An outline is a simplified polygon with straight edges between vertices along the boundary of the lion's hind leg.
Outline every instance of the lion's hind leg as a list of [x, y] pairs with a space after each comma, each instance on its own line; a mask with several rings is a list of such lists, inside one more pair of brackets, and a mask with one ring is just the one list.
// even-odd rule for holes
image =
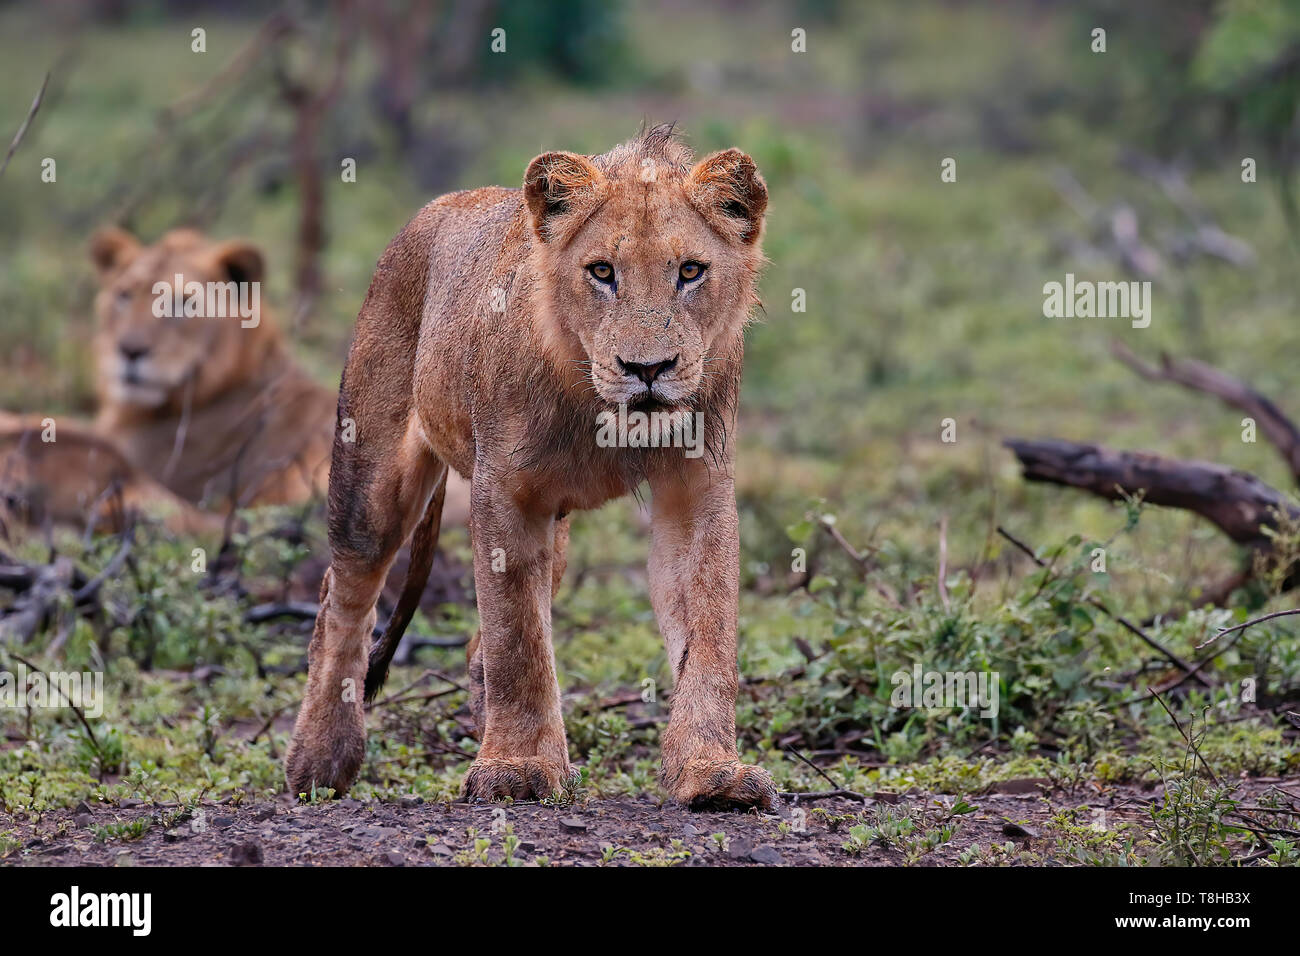
[[376, 604], [396, 554], [428, 510], [445, 467], [430, 452], [414, 427], [386, 435], [383, 422], [358, 425], [358, 434], [368, 437], [365, 449], [344, 441], [336, 442], [330, 480], [329, 538], [332, 558], [309, 651], [308, 682], [286, 759], [286, 782], [293, 795], [330, 787], [340, 794], [350, 788], [360, 770], [366, 748], [363, 703]]

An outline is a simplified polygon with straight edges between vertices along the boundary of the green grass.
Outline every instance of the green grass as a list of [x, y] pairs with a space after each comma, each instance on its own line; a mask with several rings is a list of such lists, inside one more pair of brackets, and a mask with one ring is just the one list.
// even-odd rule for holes
[[[1134, 619], [1168, 609], [1242, 559], [1216, 532], [1184, 514], [1147, 509], [1134, 527], [1126, 511], [1062, 489], [1025, 486], [1001, 438], [1048, 435], [1225, 462], [1288, 488], [1288, 473], [1268, 445], [1241, 442], [1240, 415], [1176, 387], [1144, 384], [1107, 354], [1114, 337], [1148, 358], [1162, 350], [1209, 359], [1300, 415], [1290, 357], [1299, 302], [1291, 245], [1262, 152], [1260, 183], [1241, 184], [1238, 165], [1258, 144], [1220, 141], [1193, 155], [1190, 186], [1222, 228], [1251, 242], [1259, 261], [1247, 271], [1197, 258], [1157, 282], [1152, 327], [1136, 331], [1120, 320], [1044, 319], [1041, 285], [1064, 276], [1126, 278], [1114, 263], [1092, 266], [1060, 251], [1062, 240], [1092, 238], [1053, 186], [1053, 170], [1068, 167], [1099, 203], [1131, 203], [1149, 242], [1186, 227], [1178, 208], [1117, 162], [1128, 146], [1152, 147], [1140, 34], [1112, 28], [1110, 60], [1090, 61], [1079, 45], [1079, 17], [1036, 8], [909, 5], [837, 25], [767, 7], [745, 18], [694, 8], [688, 23], [633, 11], [634, 55], [626, 83], [574, 88], [545, 77], [510, 88], [449, 89], [419, 106], [461, 156], [446, 187], [517, 183], [530, 158], [545, 147], [598, 151], [632, 134], [643, 118], [678, 120], [701, 151], [736, 144], [753, 153], [771, 188], [762, 312], [749, 337], [739, 455], [742, 520], [741, 673], [775, 679], [748, 686], [738, 708], [742, 747], [792, 789], [827, 785], [783, 748], [835, 751], [845, 734], [866, 733], [873, 759], [846, 758], [828, 770], [844, 787], [978, 793], [998, 780], [1029, 776], [1114, 783], [1155, 780], [1184, 743], [1158, 704], [1130, 702], [1141, 682], [1115, 680], [1151, 658], [1147, 648], [1086, 602], [1096, 595]], [[179, 24], [145, 22], [88, 31], [0, 186], [0, 408], [84, 413], [93, 403], [87, 340], [93, 279], [84, 253], [87, 235], [140, 189], [130, 223], [150, 238], [186, 216], [202, 192], [204, 154], [261, 122], [281, 130], [286, 119], [243, 83], [152, 151], [156, 111], [209, 79], [257, 25], [211, 23], [206, 57], [193, 56]], [[283, 729], [250, 736], [299, 697], [302, 637], [240, 622], [247, 598], [206, 592], [186, 576], [188, 544], [154, 537], [111, 597], [131, 612], [129, 626], [75, 623], [61, 653], [68, 666], [104, 664], [111, 702], [91, 747], [69, 717], [0, 715], [28, 741], [0, 752], [0, 805], [12, 813], [130, 794], [181, 799], [278, 790]], [[616, 690], [671, 684], [642, 573], [646, 543], [632, 503], [577, 518], [556, 643], [571, 738], [595, 797], [654, 788], [656, 727], [593, 703]], [[381, 248], [428, 196], [389, 150], [364, 100], [366, 60], [329, 126], [329, 156], [373, 136], [355, 185], [329, 181], [328, 293], [295, 347], [322, 382], [335, 383], [352, 322]], [[1211, 715], [1201, 749], [1221, 775], [1295, 772], [1294, 740], [1240, 702], [1241, 680], [1295, 688], [1300, 662], [1290, 621], [1254, 628], [1178, 711]], [[374, 714], [361, 796], [451, 798], [472, 743], [453, 716], [462, 694]], [[279, 156], [232, 174], [209, 231], [255, 238], [269, 251], [271, 301], [286, 307], [295, 209], [292, 185], [259, 190]], [[889, 706], [890, 675], [920, 659], [932, 670], [998, 670], [1003, 711], [994, 724], [963, 712], [902, 712]], [[63, 46], [27, 7], [0, 10], [0, 117], [11, 127]], [[1241, 613], [1201, 612], [1149, 632], [1182, 656]], [[1116, 837], [1095, 845], [1061, 826], [1080, 862], [1121, 861], [1135, 852]], [[867, 581], [817, 525], [824, 514], [877, 565]], [[1001, 523], [1055, 561], [1051, 573], [1036, 572], [991, 531]], [[816, 575], [809, 590], [786, 591], [794, 547], [808, 550]], [[283, 555], [251, 554], [246, 575], [273, 589]], [[473, 628], [473, 609], [416, 624], [446, 634]], [[937, 592], [939, 527], [948, 525], [948, 607]], [[420, 665], [456, 671], [458, 652], [436, 651]], [[58, 157], [58, 184], [38, 183], [38, 161]], [[810, 53], [789, 53], [791, 27], [809, 29]], [[1105, 542], [1108, 573], [1092, 575], [1085, 559]], [[108, 559], [111, 541], [79, 556], [92, 570]], [[1259, 609], [1285, 607], [1287, 599], [1264, 591], [1249, 598]], [[223, 669], [209, 682], [179, 676], [203, 663]], [[942, 158], [957, 159], [957, 183], [939, 182]], [[944, 418], [956, 419], [957, 442], [939, 441]], [[791, 312], [793, 289], [806, 291], [807, 312]], [[819, 656], [806, 662], [792, 638], [803, 637]], [[416, 679], [416, 667], [390, 678], [393, 689]]]

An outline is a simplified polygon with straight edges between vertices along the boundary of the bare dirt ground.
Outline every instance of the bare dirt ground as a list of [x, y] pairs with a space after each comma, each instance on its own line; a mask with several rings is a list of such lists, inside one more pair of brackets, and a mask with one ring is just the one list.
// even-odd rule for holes
[[[1087, 807], [1078, 822], [1101, 819], [1109, 830], [1124, 822], [1149, 823], [1148, 805], [1160, 798], [1159, 791], [1124, 788], [1068, 794], [1047, 789], [1043, 780], [1020, 780], [1001, 785], [999, 791], [965, 799], [977, 809], [949, 818], [953, 797], [880, 794], [865, 803], [844, 796], [797, 804], [787, 799], [774, 813], [691, 812], [651, 797], [591, 800], [584, 805], [502, 804], [427, 804], [410, 797], [398, 803], [365, 803], [349, 799], [318, 805], [292, 805], [287, 799], [239, 806], [207, 805], [187, 819], [173, 808], [153, 807], [132, 801], [45, 813], [37, 823], [20, 819], [0, 820], [0, 827], [14, 830], [21, 847], [2, 861], [8, 865], [46, 866], [97, 865], [429, 866], [503, 862], [510, 835], [518, 841], [511, 854], [516, 863], [579, 866], [614, 865], [752, 866], [952, 865], [968, 847], [1014, 844], [1013, 863], [1021, 850], [1032, 852], [1037, 863], [1069, 863], [1052, 821], [1063, 809]], [[856, 854], [843, 849], [856, 813], [896, 815], [910, 808], [932, 824], [947, 818], [959, 824], [953, 837], [935, 849], [916, 851], [923, 828], [895, 847], [873, 842]], [[1300, 778], [1258, 778], [1243, 781], [1235, 798], [1247, 804], [1277, 787], [1300, 792]], [[122, 838], [120, 826], [136, 821], [149, 827], [135, 839]]]

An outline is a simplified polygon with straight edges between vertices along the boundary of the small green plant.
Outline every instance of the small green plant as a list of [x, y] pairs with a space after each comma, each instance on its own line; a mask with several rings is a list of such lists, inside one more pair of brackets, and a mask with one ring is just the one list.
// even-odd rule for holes
[[690, 858], [691, 853], [682, 847], [680, 841], [673, 841], [672, 850], [659, 847], [643, 851], [628, 851], [629, 859], [634, 865], [646, 867], [672, 867]]
[[1293, 842], [1278, 836], [1270, 841], [1273, 852], [1266, 857], [1267, 861], [1274, 866], [1295, 866], [1300, 865], [1300, 846]]
[[601, 861], [602, 865], [607, 865], [615, 861], [621, 855], [629, 855], [630, 851], [626, 847], [611, 845], [605, 845], [601, 847]]
[[1237, 803], [1232, 797], [1232, 788], [1224, 785], [1204, 761], [1199, 748], [1207, 730], [1204, 718], [1198, 722], [1194, 714], [1185, 731], [1171, 712], [1170, 717], [1184, 734], [1186, 743], [1181, 760], [1176, 762], [1157, 761], [1156, 766], [1164, 786], [1164, 799], [1150, 808], [1157, 860], [1164, 865], [1208, 865], [1215, 862], [1224, 863], [1232, 858], [1231, 838], [1245, 832], [1239, 827], [1230, 824], [1224, 819], [1237, 809]]
[[94, 839], [98, 842], [106, 842], [113, 840], [133, 841], [141, 838], [153, 827], [153, 819], [146, 816], [129, 821], [119, 821], [104, 825], [95, 825], [91, 830]]
[[311, 805], [318, 805], [328, 803], [335, 795], [335, 790], [332, 788], [318, 788], [313, 784], [309, 792], [297, 794], [299, 801]]

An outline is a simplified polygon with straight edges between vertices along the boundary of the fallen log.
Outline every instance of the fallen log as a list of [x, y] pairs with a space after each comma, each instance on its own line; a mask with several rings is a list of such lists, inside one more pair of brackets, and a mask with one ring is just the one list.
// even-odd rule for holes
[[1146, 503], [1191, 511], [1210, 521], [1235, 542], [1266, 551], [1272, 544], [1264, 529], [1277, 527], [1279, 515], [1300, 522], [1300, 511], [1283, 494], [1251, 474], [1210, 462], [1176, 460], [1145, 452], [1116, 451], [1099, 446], [1054, 439], [1035, 440], [1008, 439], [1003, 442], [1019, 459], [1025, 480], [1050, 483], [1082, 489], [1109, 500], [1119, 500], [1140, 493]]

